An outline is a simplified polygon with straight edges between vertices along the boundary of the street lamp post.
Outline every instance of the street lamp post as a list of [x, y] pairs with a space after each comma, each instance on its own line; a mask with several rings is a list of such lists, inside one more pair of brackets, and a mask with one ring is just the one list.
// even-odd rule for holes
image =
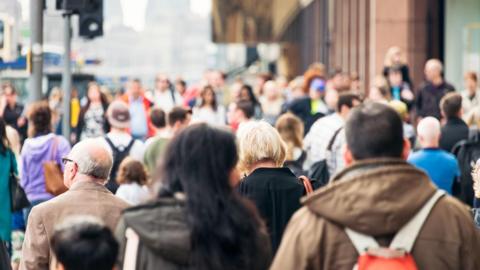
[[62, 130], [62, 134], [70, 141], [70, 109], [71, 91], [72, 85], [71, 62], [70, 56], [71, 54], [71, 38], [72, 34], [71, 27], [71, 17], [72, 13], [67, 11], [63, 14], [64, 26], [64, 44], [63, 67], [62, 79], [63, 101], [63, 113]]

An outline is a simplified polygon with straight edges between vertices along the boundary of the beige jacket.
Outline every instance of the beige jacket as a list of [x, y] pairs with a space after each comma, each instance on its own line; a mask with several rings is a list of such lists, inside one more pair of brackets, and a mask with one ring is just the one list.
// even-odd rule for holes
[[[387, 246], [399, 229], [408, 222], [434, 193], [436, 189], [426, 175], [402, 160], [392, 159], [384, 159], [359, 162], [336, 175], [330, 185], [315, 192], [303, 200], [304, 206], [292, 217], [283, 237], [282, 242], [270, 269], [322, 269], [351, 270], [357, 261], [358, 255], [353, 245], [344, 231], [345, 226], [361, 233], [374, 236], [380, 245]], [[476, 270], [480, 269], [480, 230], [476, 229], [467, 207], [457, 200], [449, 196], [444, 196], [436, 203], [419, 234], [411, 252], [419, 269], [427, 269]]]
[[110, 228], [114, 230], [120, 217], [122, 210], [128, 207], [128, 204], [114, 195], [102, 185], [88, 181], [81, 181], [73, 184], [69, 191], [44, 203], [38, 205], [33, 208], [29, 216], [20, 265], [20, 270], [41, 270], [54, 269], [53, 257], [49, 242], [56, 225], [64, 221], [66, 217], [77, 215], [90, 215], [99, 218]]

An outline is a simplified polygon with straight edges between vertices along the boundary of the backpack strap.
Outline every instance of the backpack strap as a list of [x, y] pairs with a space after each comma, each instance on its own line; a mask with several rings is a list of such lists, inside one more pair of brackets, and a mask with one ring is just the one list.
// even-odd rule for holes
[[445, 192], [441, 190], [437, 190], [436, 192], [422, 208], [415, 215], [407, 224], [405, 224], [395, 236], [390, 245], [391, 249], [403, 250], [409, 253], [413, 247], [416, 239], [428, 216], [435, 204], [445, 193]]
[[331, 138], [329, 142], [327, 147], [327, 151], [330, 152], [332, 149], [334, 143], [337, 137], [337, 136], [343, 128], [343, 126], [341, 127], [335, 131], [335, 132]]
[[[389, 249], [402, 250], [410, 253], [416, 239], [431, 210], [440, 197], [446, 193], [441, 190], [437, 190], [435, 194], [424, 205], [414, 216], [411, 220], [406, 223], [397, 233], [391, 243]], [[359, 254], [362, 254], [370, 248], [379, 248], [380, 246], [373, 237], [357, 232], [346, 227], [344, 230]]]
[[135, 142], [135, 139], [132, 137], [129, 143], [126, 148], [125, 148], [123, 152], [128, 152], [126, 153], [130, 152], [130, 150], [133, 146]]
[[299, 179], [302, 183], [303, 184], [307, 195], [313, 192], [313, 188], [311, 184], [310, 180], [307, 176], [301, 175], [303, 176], [299, 176]]

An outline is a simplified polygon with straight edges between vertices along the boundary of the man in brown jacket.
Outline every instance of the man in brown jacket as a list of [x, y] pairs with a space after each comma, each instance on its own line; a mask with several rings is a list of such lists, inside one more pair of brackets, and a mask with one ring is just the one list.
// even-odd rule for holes
[[[347, 145], [344, 158], [348, 167], [335, 176], [332, 183], [302, 200], [304, 206], [293, 216], [286, 230], [271, 269], [322, 269], [351, 270], [356, 263], [359, 255], [344, 230], [346, 228], [371, 236], [382, 246], [388, 246], [392, 239], [402, 226], [410, 220], [437, 191], [426, 174], [405, 162], [410, 149], [409, 142], [402, 137], [402, 120], [391, 108], [381, 104], [367, 104], [354, 109], [346, 124], [346, 133]], [[418, 235], [411, 252], [419, 269], [456, 269], [469, 270], [480, 269], [480, 232], [475, 228], [467, 207], [450, 196], [443, 196], [435, 204]]]
[[69, 190], [63, 194], [51, 200], [34, 207], [30, 214], [27, 227], [20, 265], [20, 270], [37, 270], [56, 269], [52, 251], [49, 242], [53, 234], [55, 225], [61, 223], [68, 217], [76, 215], [89, 215], [101, 219], [110, 229], [114, 230], [117, 224], [122, 210], [128, 207], [127, 203], [116, 197], [104, 186], [109, 175], [113, 161], [112, 154], [99, 140], [89, 139], [81, 142], [74, 146], [69, 155], [63, 161], [65, 165], [64, 174], [64, 183]]

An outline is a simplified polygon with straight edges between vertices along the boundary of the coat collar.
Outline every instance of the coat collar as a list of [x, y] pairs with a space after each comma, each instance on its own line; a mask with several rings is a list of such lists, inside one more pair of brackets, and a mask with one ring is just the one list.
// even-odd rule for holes
[[69, 190], [70, 191], [78, 191], [93, 190], [101, 192], [110, 193], [110, 191], [103, 185], [97, 182], [93, 181], [86, 180], [82, 180], [74, 183], [72, 185]]

